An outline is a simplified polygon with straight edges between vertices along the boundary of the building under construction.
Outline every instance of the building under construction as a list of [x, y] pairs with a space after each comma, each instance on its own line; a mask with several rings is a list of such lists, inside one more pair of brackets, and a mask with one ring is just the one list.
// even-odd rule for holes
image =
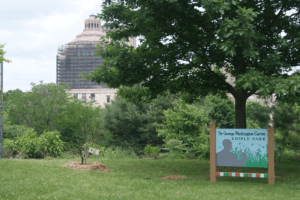
[[70, 89], [83, 89], [100, 88], [104, 88], [108, 86], [105, 84], [100, 84], [94, 83], [90, 81], [82, 80], [82, 76], [77, 76], [82, 72], [88, 73], [92, 70], [96, 70], [96, 66], [100, 66], [104, 60], [97, 56], [96, 57], [94, 53], [96, 49], [95, 44], [91, 43], [78, 43], [74, 44], [67, 44], [58, 49], [57, 62], [57, 85], [60, 81], [65, 84], [67, 83], [71, 83]]
[[[90, 15], [90, 17], [84, 21], [84, 28], [82, 33], [76, 36], [76, 39], [72, 41], [65, 45], [62, 45], [58, 50], [56, 70], [57, 68], [57, 73], [56, 81], [58, 85], [61, 82], [65, 84], [71, 83], [70, 89], [89, 89], [104, 88], [108, 88], [106, 84], [98, 84], [90, 81], [82, 80], [83, 76], [77, 76], [82, 72], [90, 73], [90, 71], [94, 70], [103, 63], [103, 59], [93, 53], [96, 51], [96, 45], [100, 43], [99, 38], [106, 35], [109, 30], [101, 26], [101, 21], [95, 18], [95, 15]], [[130, 38], [128, 43], [126, 44], [136, 47], [135, 38]]]

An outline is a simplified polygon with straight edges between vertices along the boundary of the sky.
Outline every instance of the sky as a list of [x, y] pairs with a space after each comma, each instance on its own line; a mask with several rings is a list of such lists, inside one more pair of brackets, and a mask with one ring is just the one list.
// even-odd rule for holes
[[38, 84], [41, 80], [45, 83], [56, 83], [56, 58], [58, 47], [67, 43], [75, 39], [77, 35], [83, 31], [84, 20], [88, 18], [91, 14], [97, 14], [101, 12], [101, 0], [11, 0], [7, 1], [1, 0], [0, 7], [0, 44], [5, 44], [4, 51], [6, 51], [4, 57], [12, 61], [11, 63], [4, 63], [3, 78], [3, 87], [4, 91], [19, 89], [23, 91], [30, 91], [32, 82]]

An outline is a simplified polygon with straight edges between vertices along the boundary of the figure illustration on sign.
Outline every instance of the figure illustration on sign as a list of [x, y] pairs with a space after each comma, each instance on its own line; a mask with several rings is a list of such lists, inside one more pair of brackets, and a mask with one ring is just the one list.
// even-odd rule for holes
[[243, 152], [241, 151], [237, 152], [242, 154], [242, 158], [240, 161], [234, 153], [230, 152], [230, 151], [232, 147], [232, 142], [228, 139], [224, 139], [222, 143], [224, 147], [224, 149], [217, 153], [216, 154], [216, 165], [219, 166], [242, 167], [245, 165], [247, 159], [247, 155]]

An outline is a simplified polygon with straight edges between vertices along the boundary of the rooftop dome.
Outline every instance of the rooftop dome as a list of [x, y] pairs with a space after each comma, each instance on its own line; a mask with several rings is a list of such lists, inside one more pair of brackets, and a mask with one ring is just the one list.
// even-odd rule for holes
[[85, 20], [84, 21], [84, 27], [83, 32], [76, 36], [76, 39], [70, 42], [71, 44], [80, 43], [85, 43], [90, 42], [95, 43], [99, 43], [99, 41], [100, 37], [105, 36], [107, 31], [108, 31], [107, 29], [101, 26], [101, 22], [98, 18], [94, 18], [97, 16], [92, 14]]

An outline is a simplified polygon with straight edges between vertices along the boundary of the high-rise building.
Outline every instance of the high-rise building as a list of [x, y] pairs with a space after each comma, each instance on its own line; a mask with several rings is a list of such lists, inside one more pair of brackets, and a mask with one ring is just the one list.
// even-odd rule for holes
[[[103, 62], [103, 59], [93, 53], [96, 51], [96, 45], [100, 43], [100, 37], [105, 36], [109, 30], [101, 25], [101, 21], [92, 14], [88, 19], [84, 20], [84, 27], [83, 32], [76, 36], [76, 39], [66, 44], [61, 46], [58, 50], [57, 63], [56, 67], [57, 71], [56, 83], [59, 84], [61, 82], [65, 84], [69, 83], [73, 84], [70, 87], [70, 93], [73, 93], [75, 97], [82, 98], [83, 101], [87, 101], [89, 98], [92, 101], [97, 101], [101, 105], [105, 103], [109, 103], [117, 90], [108, 88], [107, 84], [98, 84], [90, 81], [82, 80], [82, 76], [77, 76], [82, 72], [88, 73], [91, 71], [96, 69], [96, 66], [100, 66]], [[128, 43], [126, 44], [136, 47], [136, 38], [130, 38]]]

